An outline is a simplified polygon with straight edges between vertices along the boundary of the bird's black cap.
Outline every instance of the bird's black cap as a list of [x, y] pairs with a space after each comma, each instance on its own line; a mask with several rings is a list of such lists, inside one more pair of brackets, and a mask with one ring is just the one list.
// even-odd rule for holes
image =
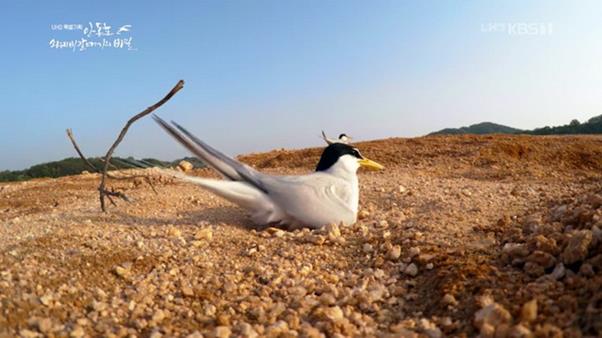
[[340, 157], [344, 155], [350, 155], [355, 157], [359, 159], [363, 159], [363, 158], [358, 149], [343, 143], [333, 143], [326, 147], [323, 152], [316, 168], [316, 171], [324, 171], [328, 169], [337, 162]]
[[342, 139], [343, 137], [347, 137], [348, 139], [348, 136], [344, 133], [343, 133], [339, 135], [338, 139]]

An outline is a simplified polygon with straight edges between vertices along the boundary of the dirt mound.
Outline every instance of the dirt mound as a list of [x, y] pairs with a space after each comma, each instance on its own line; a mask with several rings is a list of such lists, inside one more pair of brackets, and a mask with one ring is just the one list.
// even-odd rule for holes
[[[486, 167], [510, 167], [520, 165], [539, 168], [572, 170], [576, 169], [593, 170], [602, 170], [602, 138], [591, 136], [528, 136], [488, 135], [484, 136], [474, 135], [460, 135], [458, 136], [430, 136], [418, 138], [394, 138], [382, 140], [354, 143], [364, 155], [386, 166], [410, 165], [417, 166], [431, 166], [450, 165], [455, 162]], [[243, 155], [239, 159], [258, 168], [300, 168], [311, 169], [315, 167], [323, 148], [312, 148], [296, 150], [277, 150], [266, 153]]]
[[[601, 239], [602, 143], [599, 137], [541, 137], [496, 135], [492, 136], [438, 136], [409, 139], [398, 138], [357, 144], [364, 155], [386, 165], [384, 172], [360, 172], [360, 221], [349, 227], [330, 226], [314, 231], [253, 230], [244, 211], [194, 186], [153, 176], [158, 195], [141, 180], [111, 182], [110, 186], [126, 191], [134, 203], [117, 202], [106, 214], [99, 211], [97, 190], [98, 176], [93, 174], [0, 185], [0, 337], [166, 336], [205, 337], [332, 337], [336, 336], [389, 337], [440, 337], [444, 336], [525, 337], [597, 336], [601, 330]], [[240, 156], [243, 161], [272, 174], [298, 174], [313, 170], [321, 149], [305, 149]], [[193, 169], [195, 175], [218, 177], [213, 171]]]

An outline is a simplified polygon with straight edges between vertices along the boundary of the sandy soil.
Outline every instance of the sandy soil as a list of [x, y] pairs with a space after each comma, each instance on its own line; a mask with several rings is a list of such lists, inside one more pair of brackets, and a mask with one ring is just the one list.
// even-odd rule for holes
[[[141, 180], [121, 181], [112, 184], [135, 199], [132, 204], [119, 201], [104, 214], [99, 211], [96, 174], [0, 184], [0, 337], [73, 337], [96, 336], [118, 337], [203, 336], [333, 337], [352, 336], [411, 337], [419, 336], [548, 337], [601, 336], [602, 323], [602, 137], [442, 136], [410, 139], [390, 139], [357, 144], [365, 155], [386, 165], [383, 172], [360, 172], [361, 196], [360, 222], [353, 226], [341, 228], [333, 225], [317, 231], [252, 230], [242, 210], [193, 186], [153, 176], [159, 195]], [[267, 172], [284, 174], [312, 171], [321, 150], [307, 148], [241, 156], [241, 160]], [[195, 175], [213, 175], [206, 170], [196, 170]]]

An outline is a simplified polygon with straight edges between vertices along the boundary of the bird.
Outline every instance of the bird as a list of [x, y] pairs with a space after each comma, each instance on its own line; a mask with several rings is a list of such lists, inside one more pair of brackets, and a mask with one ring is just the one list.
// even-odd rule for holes
[[338, 138], [339, 139], [334, 140], [327, 137], [324, 131], [322, 129], [322, 137], [327, 144], [329, 145], [335, 143], [341, 143], [348, 144], [350, 143], [352, 138], [344, 133], [341, 133]]
[[359, 198], [359, 184], [357, 171], [361, 166], [371, 170], [379, 170], [385, 168], [380, 164], [364, 157], [358, 149], [344, 143], [336, 142], [328, 145], [323, 151], [314, 172], [304, 175], [278, 176], [260, 172], [251, 167], [225, 155], [198, 138], [184, 128], [173, 121], [169, 124], [156, 115], [153, 115], [154, 120], [170, 135], [200, 159], [223, 176], [224, 180], [195, 177], [171, 169], [158, 169], [163, 173], [199, 186], [249, 211], [251, 221], [257, 226], [272, 226], [287, 229], [309, 228], [317, 229], [330, 224], [351, 225], [357, 221]]

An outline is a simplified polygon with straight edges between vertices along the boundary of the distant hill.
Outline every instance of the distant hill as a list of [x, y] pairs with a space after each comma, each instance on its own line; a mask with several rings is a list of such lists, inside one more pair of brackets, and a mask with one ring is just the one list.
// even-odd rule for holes
[[587, 122], [581, 123], [577, 120], [572, 120], [569, 124], [561, 126], [551, 127], [547, 126], [542, 128], [538, 128], [531, 131], [525, 131], [526, 134], [537, 135], [543, 135], [566, 134], [602, 134], [602, 115], [598, 115], [589, 119]]
[[448, 128], [428, 134], [431, 135], [437, 135], [460, 134], [515, 134], [523, 132], [522, 130], [498, 124], [490, 122], [481, 122], [483, 123], [474, 124], [467, 127], [455, 128]]
[[467, 127], [455, 128], [448, 128], [428, 134], [429, 135], [442, 135], [465, 134], [518, 134], [541, 135], [575, 134], [602, 134], [602, 114], [589, 119], [587, 122], [581, 123], [577, 119], [572, 120], [569, 124], [561, 126], [537, 128], [532, 130], [523, 130], [489, 122], [484, 122], [471, 125]]
[[[90, 168], [79, 158], [71, 157], [62, 160], [44, 163], [35, 165], [27, 169], [12, 171], [0, 171], [0, 182], [7, 181], [21, 181], [28, 180], [33, 178], [50, 177], [54, 178], [59, 177], [79, 174], [84, 171], [90, 171]], [[156, 166], [167, 167], [176, 166], [180, 161], [185, 160], [191, 163], [196, 168], [200, 168], [205, 166], [203, 162], [193, 157], [187, 157], [173, 161], [163, 161], [151, 158], [139, 159], [135, 159], [131, 157], [126, 158], [114, 157], [111, 161], [115, 168], [120, 169], [130, 169], [136, 167], [132, 163], [139, 163], [150, 166]], [[98, 168], [102, 168], [104, 164], [100, 158], [87, 158], [91, 163]]]

